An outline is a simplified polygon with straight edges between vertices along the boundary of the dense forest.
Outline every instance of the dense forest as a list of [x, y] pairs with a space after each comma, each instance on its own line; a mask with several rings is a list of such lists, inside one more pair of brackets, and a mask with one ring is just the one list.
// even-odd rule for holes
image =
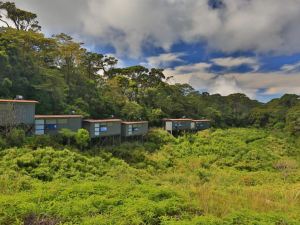
[[25, 137], [25, 133], [15, 128], [6, 138], [0, 137], [0, 225], [69, 225], [73, 224], [98, 225], [228, 225], [300, 225], [300, 101], [298, 95], [287, 94], [267, 103], [261, 103], [240, 93], [224, 96], [218, 94], [200, 93], [187, 84], [171, 84], [161, 68], [146, 68], [140, 65], [119, 69], [116, 58], [87, 50], [82, 43], [63, 33], [47, 37], [42, 33], [36, 14], [17, 8], [14, 3], [0, 1], [0, 98], [12, 99], [17, 95], [22, 95], [27, 99], [38, 100], [37, 114], [68, 114], [72, 112], [93, 118], [109, 118], [113, 116], [130, 120], [149, 120], [151, 125], [159, 126], [163, 117], [179, 117], [208, 118], [212, 120], [213, 128], [196, 133], [186, 133], [176, 137], [159, 128], [152, 128], [143, 142], [125, 142], [116, 146], [104, 146], [90, 145], [88, 137], [66, 131], [55, 137], [46, 135]]
[[200, 93], [187, 84], [178, 84], [172, 85], [167, 82], [171, 78], [165, 76], [161, 68], [146, 68], [139, 65], [126, 68], [117, 68], [117, 58], [89, 51], [83, 47], [83, 43], [77, 42], [67, 34], [58, 34], [51, 37], [45, 37], [41, 31], [36, 14], [19, 9], [12, 2], [0, 3], [2, 27], [0, 33], [0, 98], [13, 98], [17, 95], [22, 95], [27, 99], [34, 99], [40, 102], [36, 109], [38, 114], [67, 114], [74, 111], [87, 117], [98, 118], [107, 118], [113, 116], [124, 119], [135, 120], [142, 119], [149, 120], [151, 124], [159, 125], [161, 118], [174, 117], [211, 118], [215, 127], [222, 127], [239, 126], [274, 127], [280, 129], [286, 129], [293, 133], [297, 133], [299, 126], [300, 104], [297, 95], [285, 95], [279, 99], [275, 99], [266, 104], [250, 99], [243, 94], [234, 94], [227, 96], [222, 96], [218, 94]]

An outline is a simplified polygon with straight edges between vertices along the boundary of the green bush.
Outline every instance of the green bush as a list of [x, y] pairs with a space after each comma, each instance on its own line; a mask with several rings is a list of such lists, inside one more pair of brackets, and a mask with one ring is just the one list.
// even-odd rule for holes
[[155, 145], [151, 146], [149, 144], [150, 150], [152, 150], [157, 149], [166, 144], [171, 143], [175, 143], [175, 141], [176, 139], [168, 132], [163, 129], [157, 128], [155, 129], [150, 129], [147, 135], [147, 141], [154, 144]]
[[30, 148], [35, 149], [45, 147], [57, 147], [59, 146], [59, 142], [52, 136], [48, 135], [40, 135], [36, 136], [28, 137], [26, 139], [26, 143]]
[[89, 145], [90, 137], [89, 132], [87, 130], [83, 129], [79, 129], [75, 135], [75, 139], [76, 143], [80, 148], [82, 150], [88, 146]]
[[273, 225], [293, 225], [300, 224], [299, 213], [299, 193], [300, 170], [297, 140], [288, 138], [285, 134], [271, 133], [263, 130], [230, 128], [226, 130], [205, 131], [197, 134], [185, 135], [163, 143], [156, 151], [151, 152], [147, 151], [146, 143], [133, 142], [89, 150], [95, 153], [66, 150], [59, 150], [49, 147], [33, 150], [27, 146], [22, 148], [12, 148], [0, 151], [0, 224], [66, 224], [101, 225], [111, 224], [122, 225], [138, 225], [142, 224], [155, 225], [246, 225], [250, 224]]
[[68, 146], [69, 145], [70, 145], [72, 140], [73, 140], [76, 134], [77, 133], [72, 131], [69, 129], [64, 129], [66, 128], [62, 129], [59, 132], [59, 133], [65, 140]]
[[6, 140], [2, 137], [0, 135], [0, 150], [2, 150], [6, 148], [7, 146]]
[[25, 140], [25, 131], [23, 129], [19, 129], [15, 128], [16, 129], [13, 129], [8, 133], [7, 138], [7, 144], [12, 147], [20, 147], [24, 144]]

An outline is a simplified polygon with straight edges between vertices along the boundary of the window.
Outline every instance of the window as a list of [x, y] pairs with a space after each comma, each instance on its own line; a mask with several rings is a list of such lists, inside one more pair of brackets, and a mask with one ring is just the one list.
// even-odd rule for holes
[[102, 124], [97, 123], [93, 126], [95, 126], [94, 133], [95, 131], [95, 136], [99, 136], [101, 132], [102, 133], [107, 132], [108, 130], [107, 124], [105, 123], [100, 123]]
[[38, 135], [43, 135], [45, 132], [44, 120], [35, 120], [35, 134]]
[[57, 129], [57, 125], [55, 124], [46, 124], [45, 127], [46, 130], [56, 130]]
[[99, 123], [97, 123], [94, 125], [95, 129], [94, 127], [95, 136], [99, 136], [100, 135], [99, 128], [100, 127]]
[[45, 120], [45, 129], [48, 130], [56, 130], [57, 128], [57, 121], [54, 119], [47, 119], [49, 120]]
[[100, 128], [100, 132], [107, 132], [108, 129], [106, 125], [101, 125]]
[[131, 135], [133, 134], [133, 127], [134, 126], [130, 125], [128, 127], [128, 134]]
[[141, 126], [141, 124], [137, 124], [135, 125], [134, 125], [132, 129], [133, 131], [134, 132], [139, 131], [139, 130]]

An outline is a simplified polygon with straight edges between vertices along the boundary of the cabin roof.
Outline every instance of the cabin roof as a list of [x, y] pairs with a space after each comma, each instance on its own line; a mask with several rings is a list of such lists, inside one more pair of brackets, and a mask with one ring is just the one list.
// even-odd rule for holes
[[171, 118], [165, 118], [167, 119], [163, 119], [163, 121], [192, 121], [192, 119], [188, 118], [179, 118], [175, 119]]
[[81, 115], [35, 115], [35, 118], [38, 119], [48, 119], [63, 118], [83, 118], [83, 116]]
[[211, 120], [207, 119], [200, 119], [196, 120], [193, 120], [193, 122], [211, 122]]
[[83, 121], [85, 122], [94, 123], [109, 122], [120, 122], [123, 120], [119, 119], [87, 119]]
[[128, 125], [133, 124], [144, 124], [149, 122], [147, 121], [122, 121], [122, 124]]
[[40, 102], [33, 100], [23, 100], [9, 99], [0, 99], [0, 103], [33, 103], [35, 104]]

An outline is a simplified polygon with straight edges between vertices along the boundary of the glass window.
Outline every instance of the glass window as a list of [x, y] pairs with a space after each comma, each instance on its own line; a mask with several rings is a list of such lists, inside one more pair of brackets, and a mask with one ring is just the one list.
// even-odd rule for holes
[[45, 129], [50, 130], [56, 130], [57, 129], [57, 125], [55, 124], [46, 124], [45, 127]]
[[108, 129], [107, 126], [103, 125], [101, 126], [100, 127], [100, 132], [107, 132]]

